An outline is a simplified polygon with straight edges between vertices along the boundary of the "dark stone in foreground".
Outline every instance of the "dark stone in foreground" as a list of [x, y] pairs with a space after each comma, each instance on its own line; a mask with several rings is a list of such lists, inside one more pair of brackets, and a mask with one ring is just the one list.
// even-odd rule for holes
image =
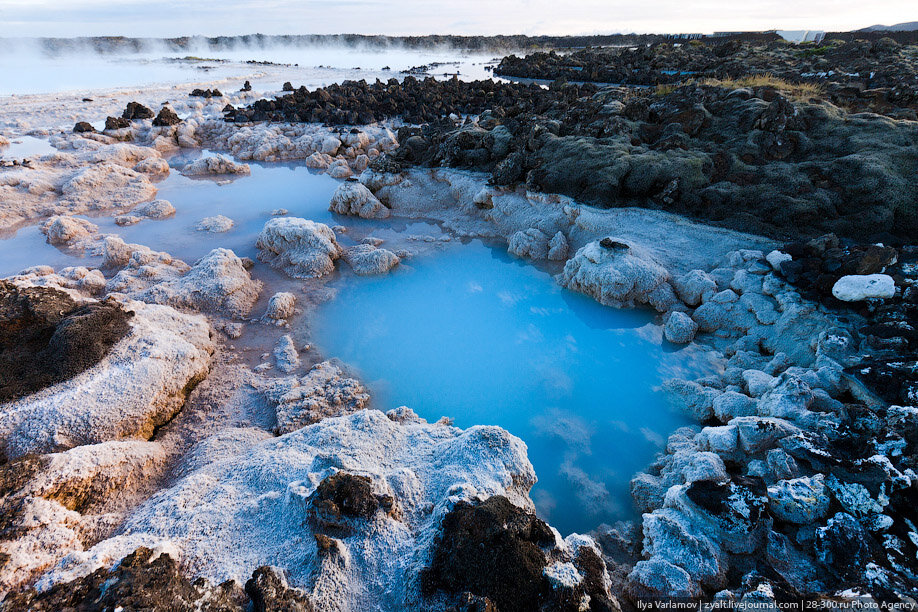
[[542, 572], [550, 561], [555, 543], [555, 536], [547, 524], [533, 514], [513, 505], [505, 496], [493, 496], [482, 502], [459, 502], [443, 519], [441, 534], [434, 546], [431, 564], [421, 575], [422, 592], [429, 598], [442, 591], [454, 597], [454, 610], [471, 611], [529, 612], [536, 610], [577, 611], [585, 594], [590, 598], [590, 610], [599, 611], [618, 609], [606, 592], [603, 578], [605, 567], [601, 559], [591, 549], [582, 549], [573, 561], [584, 579], [575, 589], [555, 589]]
[[153, 559], [153, 551], [141, 546], [114, 568], [97, 570], [89, 575], [70, 582], [57, 584], [47, 591], [39, 593], [32, 589], [8, 595], [0, 605], [0, 610], [11, 612], [22, 610], [41, 612], [115, 610], [138, 610], [240, 612], [249, 610], [249, 599], [255, 612], [268, 611], [311, 612], [314, 608], [304, 594], [298, 590], [289, 588], [284, 580], [267, 567], [258, 568], [243, 590], [238, 583], [229, 580], [215, 587], [201, 578], [192, 582], [182, 575], [177, 562], [165, 553]]
[[131, 101], [127, 106], [121, 117], [130, 120], [150, 119], [154, 118], [154, 112], [147, 107], [137, 102]]
[[115, 117], [109, 116], [106, 120], [105, 126], [105, 130], [116, 130], [125, 128], [130, 127], [131, 123], [130, 120], [123, 117]]
[[153, 126], [172, 126], [181, 123], [181, 120], [175, 112], [170, 108], [164, 105], [153, 121]]
[[542, 573], [547, 561], [543, 548], [553, 545], [553, 534], [544, 522], [511, 504], [505, 497], [495, 496], [476, 505], [460, 501], [444, 519], [442, 534], [436, 545], [431, 566], [421, 577], [424, 593], [430, 595], [440, 590], [452, 593], [469, 592], [490, 599], [501, 612], [526, 612], [539, 609], [549, 598], [551, 589]]
[[96, 131], [94, 127], [90, 123], [83, 121], [81, 121], [76, 123], [73, 129], [73, 132], [78, 133], [95, 133]]
[[22, 289], [5, 281], [0, 281], [0, 401], [8, 401], [31, 394], [53, 384], [69, 379], [98, 363], [108, 352], [110, 348], [128, 333], [131, 314], [112, 303], [94, 303], [80, 307], [65, 293], [56, 289], [37, 287]]

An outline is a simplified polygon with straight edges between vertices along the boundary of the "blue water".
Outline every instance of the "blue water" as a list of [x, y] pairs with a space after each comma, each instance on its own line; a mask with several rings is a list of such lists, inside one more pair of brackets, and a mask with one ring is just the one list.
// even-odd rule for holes
[[478, 424], [498, 424], [526, 441], [539, 481], [531, 493], [540, 515], [564, 533], [589, 531], [600, 523], [635, 517], [629, 492], [630, 477], [651, 462], [670, 432], [688, 421], [672, 410], [655, 387], [670, 376], [708, 373], [715, 368], [707, 353], [696, 347], [679, 350], [660, 341], [660, 328], [651, 313], [606, 308], [586, 296], [561, 289], [547, 272], [513, 259], [502, 250], [477, 242], [454, 246], [437, 255], [413, 259], [383, 278], [344, 278], [337, 300], [319, 309], [314, 336], [323, 353], [354, 365], [372, 389], [377, 407], [385, 409], [405, 404], [430, 421], [446, 415], [462, 428]]

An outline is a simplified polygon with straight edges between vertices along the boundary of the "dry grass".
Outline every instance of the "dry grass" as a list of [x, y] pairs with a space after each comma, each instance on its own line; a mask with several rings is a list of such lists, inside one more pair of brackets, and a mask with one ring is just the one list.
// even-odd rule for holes
[[795, 83], [778, 78], [770, 74], [763, 74], [759, 75], [749, 75], [735, 79], [718, 80], [714, 79], [707, 79], [701, 82], [705, 85], [720, 87], [731, 89], [744, 88], [771, 87], [783, 93], [789, 98], [795, 101], [807, 101], [812, 98], [821, 96], [823, 92], [821, 85], [813, 83]]
[[671, 93], [675, 90], [677, 86], [673, 84], [661, 84], [656, 86], [654, 91], [655, 95], [660, 96], [665, 96]]

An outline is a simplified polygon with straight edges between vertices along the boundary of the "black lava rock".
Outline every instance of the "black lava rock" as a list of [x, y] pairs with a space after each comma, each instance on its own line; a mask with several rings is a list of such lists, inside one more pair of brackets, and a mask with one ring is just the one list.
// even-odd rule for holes
[[73, 129], [73, 132], [78, 133], [95, 133], [96, 130], [90, 123], [83, 121], [76, 123]]
[[126, 108], [122, 115], [123, 119], [132, 120], [150, 119], [154, 118], [154, 112], [149, 108], [137, 102], [129, 102]]
[[159, 113], [153, 121], [153, 126], [171, 126], [182, 122], [181, 120], [175, 112], [169, 106], [163, 106]]
[[22, 289], [5, 281], [0, 281], [0, 401], [8, 401], [28, 395], [48, 386], [71, 378], [98, 363], [108, 352], [113, 345], [126, 335], [130, 328], [129, 321], [133, 314], [112, 303], [97, 303], [79, 306], [64, 292], [52, 288], [36, 287]]

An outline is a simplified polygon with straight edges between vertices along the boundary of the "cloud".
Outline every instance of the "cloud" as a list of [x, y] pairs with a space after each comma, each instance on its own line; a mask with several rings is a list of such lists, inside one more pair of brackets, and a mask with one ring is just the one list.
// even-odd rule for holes
[[223, 35], [259, 32], [269, 34], [345, 33], [384, 34], [571, 34], [625, 32], [708, 32], [716, 30], [810, 29], [847, 30], [878, 23], [908, 22], [916, 18], [913, 0], [890, 0], [873, 4], [867, 12], [861, 0], [811, 0], [805, 3], [787, 0], [768, 0], [752, 3], [726, 3], [721, 0], [643, 0], [571, 0], [560, 11], [557, 2], [546, 0], [508, 0], [499, 3], [482, 0], [459, 0], [444, 5], [423, 0], [273, 0], [263, 1], [247, 0], [163, 0], [154, 4], [144, 0], [0, 0], [0, 21], [20, 36], [128, 35], [132, 36]]

